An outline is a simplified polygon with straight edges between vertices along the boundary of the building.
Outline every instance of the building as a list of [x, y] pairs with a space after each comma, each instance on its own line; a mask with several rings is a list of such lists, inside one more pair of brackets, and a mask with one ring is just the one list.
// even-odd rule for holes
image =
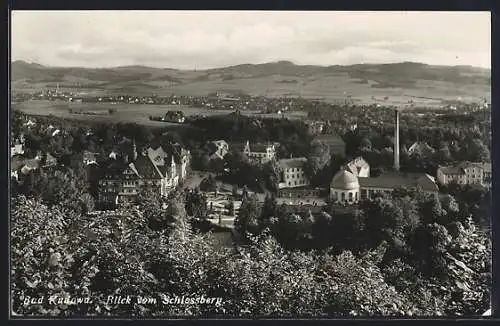
[[30, 159], [25, 159], [19, 156], [12, 157], [11, 162], [11, 176], [15, 176], [17, 180], [19, 176], [19, 171], [23, 175], [27, 175], [32, 171], [41, 168], [49, 169], [57, 165], [57, 159], [53, 157], [50, 153], [43, 154], [40, 152], [38, 152], [37, 157]]
[[335, 134], [323, 134], [316, 136], [313, 140], [313, 142], [321, 142], [325, 144], [329, 147], [331, 154], [340, 155], [338, 156], [345, 157], [345, 148], [346, 146], [344, 140], [339, 136]]
[[418, 189], [429, 194], [437, 194], [438, 190], [439, 190], [434, 178], [428, 174], [420, 173], [400, 173], [395, 172], [391, 173], [387, 173], [375, 178], [360, 178], [358, 179], [360, 186], [360, 200], [369, 199], [378, 193], [383, 193], [390, 194], [395, 189], [401, 188]]
[[133, 156], [131, 160], [112, 160], [110, 164], [104, 170], [103, 176], [99, 181], [99, 202], [105, 206], [109, 205], [114, 206], [122, 203], [131, 202], [135, 202], [140, 191], [145, 189], [149, 189], [163, 196], [168, 196], [187, 176], [190, 164], [190, 160], [189, 151], [182, 149], [178, 149], [174, 144], [167, 153], [161, 146], [155, 149], [150, 147], [144, 150], [138, 156], [134, 141], [133, 150]]
[[451, 166], [439, 167], [437, 170], [437, 179], [439, 183], [445, 185], [452, 183], [464, 185], [480, 184], [487, 187], [491, 186], [491, 163], [463, 162], [455, 166]]
[[400, 188], [419, 189], [427, 193], [437, 193], [438, 189], [437, 185], [433, 177], [427, 174], [419, 173], [408, 173], [392, 172], [386, 173], [378, 177], [358, 177], [353, 173], [342, 168], [333, 178], [330, 187], [330, 199], [337, 203], [348, 204], [355, 204], [362, 200], [371, 198], [378, 193], [384, 193], [389, 194], [394, 190]]
[[362, 157], [358, 157], [347, 163], [346, 168], [347, 170], [356, 176], [362, 178], [371, 176], [370, 175], [370, 167], [368, 163]]
[[223, 159], [225, 156], [229, 151], [229, 146], [227, 142], [223, 140], [216, 140], [218, 141], [213, 141], [208, 144], [208, 145], [210, 152], [210, 156], [212, 159], [216, 158]]
[[184, 123], [185, 121], [185, 117], [182, 111], [168, 111], [165, 115], [163, 119], [163, 121], [169, 122], [180, 123]]
[[83, 157], [82, 159], [84, 164], [86, 165], [93, 164], [97, 164], [97, 159], [98, 153], [95, 153], [85, 150], [82, 155]]
[[[43, 153], [39, 150], [35, 158], [31, 160], [27, 160], [26, 162], [30, 162], [30, 166], [38, 168], [39, 167], [45, 168], [49, 168], [53, 167], [57, 165], [57, 159], [54, 157], [49, 153]], [[37, 162], [36, 164], [33, 162]]]
[[279, 189], [288, 188], [292, 188], [308, 186], [310, 183], [308, 178], [305, 172], [305, 164], [307, 163], [307, 159], [304, 156], [299, 158], [280, 159], [278, 163], [280, 176], [279, 185]]
[[11, 147], [11, 157], [16, 155], [20, 155], [24, 154], [24, 148], [23, 144], [15, 144], [15, 145]]
[[243, 153], [252, 161], [258, 162], [263, 164], [273, 160], [276, 158], [276, 148], [274, 144], [254, 144], [251, 148], [248, 140], [244, 146]]
[[353, 204], [359, 202], [360, 198], [360, 185], [357, 177], [351, 172], [342, 169], [334, 176], [330, 185], [330, 198], [333, 202], [338, 203], [349, 203]]
[[436, 152], [434, 148], [433, 148], [425, 142], [415, 142], [409, 147], [408, 152], [409, 155], [419, 155], [428, 156], [432, 155]]
[[324, 130], [325, 122], [321, 121], [306, 121], [306, 124], [308, 128], [308, 133], [311, 135], [317, 135], [322, 134], [323, 130]]

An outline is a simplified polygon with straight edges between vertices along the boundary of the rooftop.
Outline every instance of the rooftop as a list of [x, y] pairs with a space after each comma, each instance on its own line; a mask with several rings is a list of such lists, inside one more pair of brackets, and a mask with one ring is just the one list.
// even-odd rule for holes
[[293, 168], [303, 168], [306, 162], [307, 162], [307, 158], [303, 157], [301, 157], [297, 158], [281, 159], [280, 158], [279, 163], [280, 168], [284, 169]]
[[491, 172], [491, 163], [468, 162], [467, 162], [461, 162], [461, 163], [455, 166], [448, 166], [440, 167], [439, 170], [444, 174], [465, 174], [465, 169], [469, 168], [478, 167], [482, 169], [486, 172], [492, 173]]
[[[265, 143], [256, 143], [252, 144], [249, 144], [250, 150], [252, 152], [256, 152], [260, 153], [267, 152], [267, 148], [268, 148], [274, 145], [273, 144]], [[245, 145], [246, 147], [246, 144]]]
[[435, 151], [435, 149], [433, 148], [425, 142], [420, 142], [416, 141], [418, 142], [413, 143], [408, 150], [409, 153], [411, 154], [415, 152], [422, 152], [423, 154], [434, 153]]
[[345, 147], [345, 143], [343, 139], [339, 136], [335, 134], [323, 134], [316, 136], [313, 140], [313, 142], [321, 142], [327, 144], [331, 149], [334, 148]]
[[420, 173], [405, 173], [389, 172], [378, 177], [372, 178], [360, 178], [359, 183], [362, 188], [381, 188], [392, 189], [404, 187], [413, 187], [420, 186], [425, 191], [438, 191], [438, 188], [434, 181], [432, 177], [426, 174]]

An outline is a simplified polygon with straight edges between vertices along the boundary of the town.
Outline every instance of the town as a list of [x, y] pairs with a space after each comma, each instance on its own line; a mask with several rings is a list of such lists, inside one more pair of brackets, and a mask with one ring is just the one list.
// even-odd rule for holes
[[[18, 48], [12, 66], [9, 175], [11, 315], [24, 317], [197, 318], [309, 318], [479, 316], [491, 309], [492, 265], [492, 194], [491, 71], [470, 58], [459, 58], [460, 46], [435, 42], [428, 46], [441, 54], [421, 49], [428, 40], [412, 34], [411, 13], [403, 17], [370, 13], [386, 31], [372, 40], [378, 30], [364, 25], [368, 16], [341, 21], [342, 14], [286, 13], [289, 20], [265, 18], [272, 13], [235, 14], [234, 21], [220, 14], [152, 12], [107, 15], [76, 13], [70, 15], [18, 14], [18, 32], [51, 27], [43, 40], [52, 40], [50, 49], [25, 32], [26, 44]], [[454, 21], [438, 15], [419, 24], [433, 26], [430, 34], [448, 38], [450, 25], [464, 37], [483, 20], [467, 23], [465, 16]], [[399, 33], [416, 44], [396, 41]], [[340, 22], [334, 29], [326, 28], [338, 18]]]

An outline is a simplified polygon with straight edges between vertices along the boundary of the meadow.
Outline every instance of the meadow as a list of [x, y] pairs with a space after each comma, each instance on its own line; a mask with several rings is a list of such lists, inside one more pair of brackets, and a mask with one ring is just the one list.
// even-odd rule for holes
[[[149, 120], [149, 116], [163, 116], [167, 111], [172, 110], [182, 111], [185, 116], [201, 115], [205, 116], [216, 115], [225, 115], [232, 112], [228, 110], [206, 109], [180, 105], [131, 104], [121, 103], [116, 104], [104, 103], [75, 103], [60, 101], [34, 100], [18, 103], [12, 103], [12, 110], [19, 110], [27, 114], [40, 115], [52, 115], [58, 117], [86, 121], [121, 123], [131, 122], [143, 125], [156, 127], [175, 126], [179, 124]], [[70, 109], [74, 112], [80, 112], [105, 113], [111, 108], [117, 111], [110, 115], [96, 115], [78, 114], [70, 113]], [[246, 111], [241, 114], [265, 117], [281, 117], [277, 114], [261, 114], [256, 111]], [[294, 119], [303, 119], [308, 115], [304, 112], [292, 112], [285, 115], [289, 118]]]

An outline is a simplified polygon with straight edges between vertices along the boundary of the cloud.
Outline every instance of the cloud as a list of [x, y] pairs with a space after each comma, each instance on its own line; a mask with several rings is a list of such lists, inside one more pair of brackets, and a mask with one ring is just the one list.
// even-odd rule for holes
[[354, 12], [205, 12], [151, 11], [23, 12], [17, 11], [12, 13], [12, 58], [58, 66], [105, 67], [132, 64], [179, 68], [207, 68], [246, 63], [257, 63], [280, 60], [289, 60], [299, 64], [317, 64], [321, 65], [413, 61], [436, 64], [464, 64], [490, 67], [490, 13], [456, 13]]

